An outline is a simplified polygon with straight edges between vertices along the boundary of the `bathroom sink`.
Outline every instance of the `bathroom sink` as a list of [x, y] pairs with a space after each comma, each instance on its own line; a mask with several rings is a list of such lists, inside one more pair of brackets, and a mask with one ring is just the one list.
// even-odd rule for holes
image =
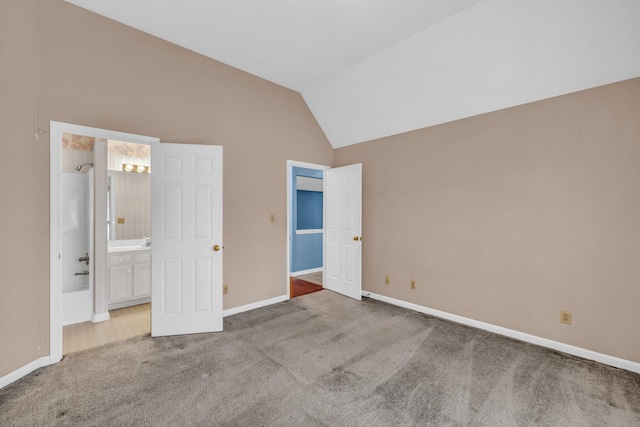
[[137, 251], [141, 251], [150, 250], [150, 246], [140, 245], [136, 246], [127, 246], [109, 247], [108, 251], [109, 253], [122, 252]]
[[124, 252], [139, 251], [146, 251], [150, 250], [150, 246], [146, 246], [146, 241], [143, 239], [134, 239], [130, 240], [109, 241], [108, 253], [113, 253]]

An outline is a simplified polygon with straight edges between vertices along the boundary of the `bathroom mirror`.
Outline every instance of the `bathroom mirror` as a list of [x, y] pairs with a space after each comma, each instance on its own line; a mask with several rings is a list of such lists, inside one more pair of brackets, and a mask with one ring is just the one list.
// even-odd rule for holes
[[119, 240], [140, 239], [150, 236], [151, 190], [151, 176], [147, 173], [124, 172], [111, 170], [108, 174], [109, 178], [108, 195], [109, 240]]

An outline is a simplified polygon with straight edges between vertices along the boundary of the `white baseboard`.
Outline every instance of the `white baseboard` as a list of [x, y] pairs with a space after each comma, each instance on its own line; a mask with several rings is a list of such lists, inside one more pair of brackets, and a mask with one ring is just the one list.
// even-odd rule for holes
[[288, 300], [290, 298], [286, 295], [275, 297], [270, 299], [257, 302], [241, 306], [226, 310], [223, 310], [223, 317], [229, 316], [252, 310], [274, 304]]
[[110, 319], [110, 315], [108, 311], [107, 312], [96, 314], [97, 313], [92, 313], [92, 317], [91, 321], [94, 323], [103, 322], [103, 321], [107, 321]]
[[622, 369], [637, 373], [640, 373], [640, 363], [635, 362], [600, 353], [590, 350], [555, 341], [529, 334], [472, 319], [427, 307], [366, 291], [362, 291], [363, 296], [419, 312], [455, 322], [494, 333], [552, 349]]
[[302, 275], [319, 272], [321, 272], [323, 271], [323, 267], [318, 267], [320, 268], [317, 268], [299, 271], [289, 273], [291, 277], [296, 277]]
[[31, 362], [4, 376], [0, 378], [0, 389], [27, 375], [37, 369], [41, 367], [47, 366], [55, 362], [51, 360], [50, 356], [45, 356]]

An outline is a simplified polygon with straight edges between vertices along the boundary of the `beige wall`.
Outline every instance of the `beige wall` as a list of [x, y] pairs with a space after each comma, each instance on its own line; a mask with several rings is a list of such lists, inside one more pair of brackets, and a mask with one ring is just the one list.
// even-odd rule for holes
[[[3, 240], [0, 246], [0, 376], [48, 353], [48, 336], [42, 336], [49, 313], [47, 289], [49, 260], [48, 219], [48, 141], [34, 141], [37, 100], [37, 34], [35, 30], [37, 10], [34, 2], [16, 0], [12, 1], [0, 0], [0, 194], [2, 198], [0, 205], [0, 232]], [[44, 351], [37, 349], [42, 340]]]
[[[333, 150], [299, 94], [83, 10], [60, 0], [0, 0], [0, 63], [2, 91], [0, 138], [0, 159], [2, 207], [0, 312], [0, 377], [48, 353], [49, 342], [49, 202], [49, 124], [51, 120], [159, 137], [164, 142], [224, 145], [224, 278], [229, 287], [223, 306], [230, 308], [286, 294], [286, 160], [290, 159], [331, 165]], [[276, 214], [276, 223], [270, 223], [269, 216]], [[34, 141], [36, 131], [41, 138]]]
[[[640, 90], [640, 79], [636, 79], [336, 150], [335, 166], [363, 162], [363, 288], [369, 291], [622, 358], [640, 363]], [[560, 310], [571, 310], [574, 323], [570, 326], [559, 323]], [[391, 275], [391, 285], [384, 286], [384, 275]], [[410, 290], [410, 280], [416, 280], [417, 290]]]

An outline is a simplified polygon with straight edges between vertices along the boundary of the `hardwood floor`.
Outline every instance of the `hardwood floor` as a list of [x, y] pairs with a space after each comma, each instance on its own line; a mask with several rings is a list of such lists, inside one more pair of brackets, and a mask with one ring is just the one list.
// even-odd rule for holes
[[323, 274], [322, 270], [317, 272], [309, 273], [307, 274], [294, 276], [298, 279], [314, 284], [323, 286]]
[[312, 283], [293, 277], [290, 277], [290, 292], [291, 298], [319, 291], [323, 289], [323, 287], [319, 285]]

